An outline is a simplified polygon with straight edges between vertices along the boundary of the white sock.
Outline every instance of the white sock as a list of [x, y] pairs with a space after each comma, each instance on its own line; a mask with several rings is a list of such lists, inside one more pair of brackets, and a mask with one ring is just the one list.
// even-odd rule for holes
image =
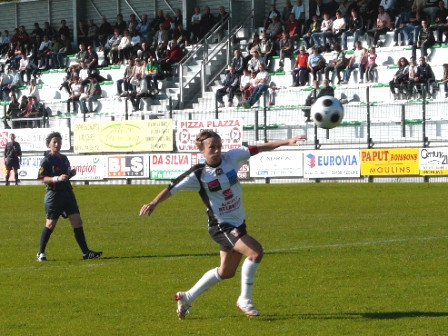
[[251, 261], [250, 261], [247, 257], [243, 263], [241, 271], [241, 294], [239, 299], [251, 299], [254, 280], [259, 264]]
[[197, 297], [217, 283], [222, 280], [218, 273], [218, 267], [212, 269], [205, 273], [202, 277], [190, 290], [186, 292], [186, 297], [187, 301], [191, 304]]

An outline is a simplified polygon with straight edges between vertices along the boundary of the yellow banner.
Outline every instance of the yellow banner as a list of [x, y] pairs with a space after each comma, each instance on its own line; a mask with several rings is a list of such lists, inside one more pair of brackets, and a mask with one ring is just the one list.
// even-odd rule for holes
[[371, 149], [361, 150], [361, 175], [381, 175], [385, 176], [390, 175], [419, 175], [418, 153], [418, 148], [393, 148], [389, 149]]
[[74, 151], [78, 153], [113, 152], [137, 152], [160, 151], [173, 151], [173, 128], [171, 119], [156, 119], [154, 120], [130, 121], [104, 122], [92, 122], [78, 123], [74, 125]]

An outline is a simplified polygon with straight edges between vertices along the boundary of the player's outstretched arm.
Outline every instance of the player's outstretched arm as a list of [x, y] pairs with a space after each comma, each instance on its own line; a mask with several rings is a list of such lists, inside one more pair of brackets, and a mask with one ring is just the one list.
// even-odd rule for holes
[[154, 200], [147, 204], [144, 204], [141, 209], [139, 215], [142, 216], [146, 214], [148, 214], [149, 217], [155, 209], [158, 204], [166, 200], [170, 197], [172, 196], [170, 191], [167, 189], [165, 189], [159, 193], [154, 199]]
[[283, 146], [298, 146], [300, 141], [301, 142], [307, 139], [306, 135], [298, 135], [289, 139], [275, 141], [269, 142], [263, 144], [257, 145], [259, 153], [260, 152], [269, 151], [277, 148]]

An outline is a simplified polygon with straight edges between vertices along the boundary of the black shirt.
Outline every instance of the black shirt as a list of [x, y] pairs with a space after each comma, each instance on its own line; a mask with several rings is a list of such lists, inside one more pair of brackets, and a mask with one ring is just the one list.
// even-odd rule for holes
[[[50, 177], [59, 176], [65, 174], [70, 175], [70, 163], [67, 157], [62, 154], [58, 155], [54, 155], [49, 153], [41, 161], [38, 175], [38, 179], [42, 179], [45, 177]], [[61, 181], [57, 183], [50, 183], [45, 186], [48, 191], [56, 191], [71, 190], [72, 188], [70, 181]]]
[[22, 156], [22, 153], [21, 148], [19, 143], [15, 141], [11, 142], [8, 142], [5, 147], [4, 153], [4, 157], [7, 158], [17, 158]]

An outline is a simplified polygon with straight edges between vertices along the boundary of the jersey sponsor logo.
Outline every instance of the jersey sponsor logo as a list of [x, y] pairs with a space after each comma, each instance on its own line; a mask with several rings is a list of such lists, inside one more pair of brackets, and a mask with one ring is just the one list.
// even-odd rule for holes
[[230, 232], [233, 236], [238, 237], [240, 233], [238, 229], [236, 228], [234, 229]]
[[221, 190], [222, 188], [220, 183], [218, 179], [216, 179], [207, 183], [209, 191], [212, 192], [216, 192]]
[[234, 197], [233, 193], [231, 189], [227, 189], [223, 191], [223, 195], [226, 201], [227, 200], [228, 200]]
[[237, 183], [238, 182], [238, 178], [237, 173], [233, 168], [232, 170], [226, 173], [226, 175], [229, 180], [230, 185], [233, 185]]
[[225, 173], [223, 172], [222, 168], [217, 168], [215, 171], [215, 175], [218, 176], [222, 175], [223, 174]]

